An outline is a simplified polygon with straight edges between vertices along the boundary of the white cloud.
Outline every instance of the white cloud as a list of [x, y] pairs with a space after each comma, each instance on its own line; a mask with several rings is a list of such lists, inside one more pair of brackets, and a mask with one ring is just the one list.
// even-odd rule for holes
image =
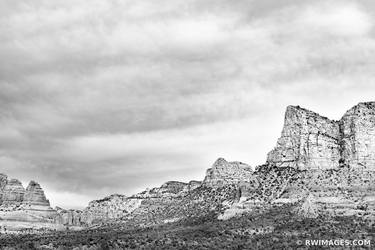
[[[180, 129], [173, 129], [150, 132], [127, 134], [101, 134], [75, 137], [64, 142], [60, 153], [65, 157], [72, 160], [93, 162], [102, 161], [119, 158], [125, 158], [131, 155], [140, 155], [145, 154], [145, 157], [155, 155], [162, 155], [163, 153], [176, 154], [197, 155], [204, 152], [211, 161], [224, 154], [235, 160], [234, 154], [256, 166], [265, 162], [265, 155], [253, 153], [247, 150], [247, 148], [254, 148], [255, 141], [262, 150], [266, 147], [271, 148], [275, 142], [269, 140], [270, 136], [268, 130], [275, 130], [274, 124], [267, 124], [267, 117], [262, 116], [262, 119], [247, 119], [209, 124]], [[250, 128], [263, 121], [264, 122], [262, 130], [255, 131]], [[242, 138], [248, 138], [244, 142]], [[264, 137], [264, 141], [259, 140]]]
[[330, 3], [314, 6], [309, 8], [301, 14], [301, 18], [306, 26], [306, 29], [312, 32], [326, 32], [330, 34], [341, 36], [363, 36], [368, 34], [372, 28], [373, 24], [372, 17], [356, 4], [345, 3], [339, 4], [336, 2], [328, 2]]

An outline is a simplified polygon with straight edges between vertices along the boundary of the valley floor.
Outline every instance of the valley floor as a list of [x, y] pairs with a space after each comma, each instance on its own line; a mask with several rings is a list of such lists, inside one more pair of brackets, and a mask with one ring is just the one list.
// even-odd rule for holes
[[[52, 232], [37, 234], [24, 234], [20, 235], [10, 234], [2, 234], [0, 240], [1, 249], [88, 249], [92, 250], [99, 249], [308, 249], [373, 249], [375, 242], [375, 229], [371, 221], [358, 217], [327, 217], [321, 216], [315, 219], [304, 219], [296, 217], [292, 212], [293, 206], [285, 205], [260, 214], [255, 213], [247, 214], [224, 221], [217, 220], [215, 214], [199, 218], [192, 218], [155, 227], [130, 229], [121, 224], [113, 224], [94, 229], [77, 231]], [[311, 240], [327, 240], [323, 246], [309, 246], [305, 243], [312, 243]], [[340, 244], [338, 240], [344, 240], [344, 245], [334, 245]]]

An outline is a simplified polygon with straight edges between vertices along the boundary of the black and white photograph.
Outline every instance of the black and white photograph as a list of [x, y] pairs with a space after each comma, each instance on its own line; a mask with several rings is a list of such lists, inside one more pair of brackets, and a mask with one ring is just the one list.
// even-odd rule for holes
[[375, 0], [110, 0], [0, 0], [0, 250], [75, 250], [172, 249], [261, 249], [375, 249]]

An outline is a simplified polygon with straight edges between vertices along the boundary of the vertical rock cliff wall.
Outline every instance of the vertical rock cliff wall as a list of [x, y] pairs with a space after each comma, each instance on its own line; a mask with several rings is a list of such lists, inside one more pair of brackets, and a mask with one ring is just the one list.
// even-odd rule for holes
[[268, 155], [267, 162], [282, 167], [291, 167], [302, 170], [307, 169], [323, 169], [338, 168], [340, 156], [339, 144], [340, 134], [338, 122], [330, 120], [315, 113], [299, 107], [288, 106], [285, 116], [285, 121], [281, 136], [277, 142], [277, 146]]
[[371, 170], [375, 170], [375, 102], [369, 102], [367, 103], [361, 103], [346, 112], [342, 119], [340, 121], [340, 125], [342, 137], [341, 143], [342, 161], [350, 165], [358, 165], [363, 166]]
[[375, 170], [375, 102], [361, 103], [352, 108], [338, 121], [331, 120], [311, 111], [295, 106], [289, 106], [286, 112], [284, 125], [281, 137], [278, 139], [276, 147], [268, 154], [267, 163], [281, 167], [291, 167], [301, 170], [324, 169], [337, 169], [343, 163], [354, 167], [361, 166], [371, 170]]

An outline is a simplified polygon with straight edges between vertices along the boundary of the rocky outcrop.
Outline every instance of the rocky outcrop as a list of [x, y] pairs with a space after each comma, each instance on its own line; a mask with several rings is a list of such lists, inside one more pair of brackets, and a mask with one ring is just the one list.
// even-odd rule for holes
[[340, 121], [340, 125], [341, 139], [340, 143], [341, 149], [341, 156], [342, 162], [352, 166], [361, 165], [371, 170], [375, 170], [375, 102], [368, 102], [366, 103], [361, 103], [347, 111]]
[[276, 147], [268, 154], [267, 163], [256, 168], [249, 181], [241, 183], [239, 187], [241, 202], [233, 206], [237, 212], [239, 204], [245, 210], [251, 210], [260, 207], [264, 208], [271, 204], [276, 206], [284, 204], [300, 204], [296, 213], [304, 217], [314, 218], [321, 213], [337, 216], [348, 216], [355, 215], [375, 217], [375, 106], [375, 102], [368, 102], [359, 104], [352, 108], [338, 121], [333, 121], [318, 114], [296, 106], [288, 106], [285, 116], [285, 121], [281, 136], [278, 140]]
[[65, 209], [58, 207], [55, 208], [57, 214], [54, 219], [54, 222], [57, 224], [69, 226], [81, 226], [85, 224], [85, 223], [83, 220], [83, 215], [82, 217], [83, 211], [79, 210], [72, 210], [74, 209], [66, 210]]
[[99, 200], [95, 200], [90, 202], [87, 208], [82, 211], [81, 218], [81, 222], [86, 225], [91, 225], [103, 222], [109, 220], [117, 219], [125, 216], [134, 211], [139, 206], [143, 199], [133, 198], [129, 198], [123, 195], [115, 194], [110, 196], [109, 196]]
[[2, 205], [13, 205], [17, 206], [21, 204], [23, 201], [25, 193], [25, 190], [20, 181], [16, 179], [9, 179], [11, 180], [7, 180], [5, 185], [2, 191]]
[[191, 191], [201, 186], [202, 184], [202, 182], [201, 181], [197, 181], [193, 180], [189, 182], [188, 185], [188, 190]]
[[167, 194], [177, 194], [184, 191], [187, 191], [188, 185], [189, 184], [181, 182], [175, 181], [169, 181], [160, 186], [156, 192], [162, 195]]
[[300, 170], [329, 169], [336, 169], [345, 164], [355, 167], [359, 165], [375, 170], [375, 102], [368, 102], [359, 104], [347, 111], [340, 121], [334, 121], [308, 110], [295, 106], [289, 106], [286, 112], [284, 125], [281, 136], [278, 140], [276, 147], [268, 154], [267, 163], [282, 167], [292, 167]]
[[340, 135], [339, 123], [331, 120], [318, 114], [296, 106], [289, 106], [286, 112], [284, 125], [281, 136], [277, 142], [277, 146], [268, 155], [267, 163], [282, 167], [291, 167], [302, 170], [307, 169], [327, 169], [339, 167], [340, 153], [339, 143]]
[[10, 179], [4, 174], [0, 174], [0, 188], [1, 206], [8, 206], [12, 205], [14, 206], [18, 206], [22, 205], [22, 207], [41, 206], [49, 207], [50, 205], [49, 200], [47, 200], [43, 190], [39, 184], [35, 181], [31, 181], [27, 187], [25, 191], [25, 189], [20, 181], [16, 179]]
[[0, 190], [3, 190], [8, 181], [8, 176], [4, 174], [0, 173]]
[[0, 192], [1, 196], [0, 215], [1, 221], [19, 221], [21, 226], [28, 222], [32, 226], [36, 223], [41, 223], [47, 225], [53, 225], [50, 227], [55, 227], [53, 224], [57, 215], [56, 211], [50, 207], [49, 202], [46, 198], [43, 190], [38, 183], [31, 181], [25, 191], [25, 189], [20, 181], [16, 179], [9, 179], [6, 175], [2, 174], [0, 176]]
[[253, 172], [252, 168], [248, 165], [241, 162], [227, 162], [224, 158], [219, 158], [213, 165], [213, 166], [206, 171], [206, 176], [202, 184], [209, 187], [220, 187], [224, 185], [232, 184], [236, 184], [244, 181], [248, 182], [251, 177]]
[[188, 183], [181, 182], [177, 181], [169, 181], [158, 187], [150, 189], [146, 189], [146, 190], [137, 194], [131, 196], [130, 198], [146, 199], [147, 198], [174, 197], [178, 197], [201, 186], [203, 182], [197, 181], [191, 181]]
[[30, 182], [26, 190], [23, 201], [23, 204], [32, 205], [46, 206], [50, 206], [49, 200], [47, 200], [43, 190], [38, 183], [34, 181], [30, 181]]

